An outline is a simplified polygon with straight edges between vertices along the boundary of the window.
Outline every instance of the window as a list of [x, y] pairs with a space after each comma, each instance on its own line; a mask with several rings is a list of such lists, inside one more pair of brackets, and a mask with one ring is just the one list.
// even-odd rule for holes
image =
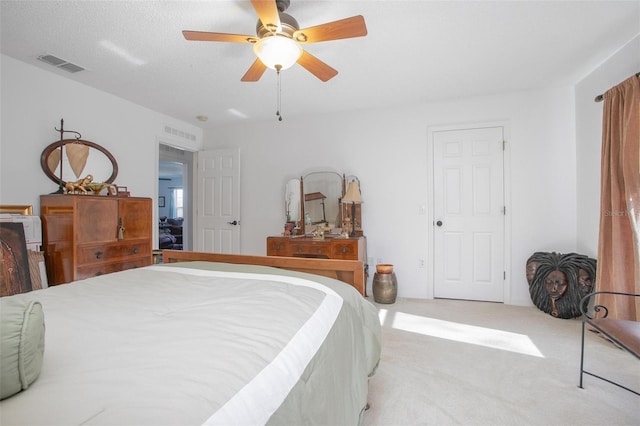
[[173, 190], [173, 197], [174, 201], [173, 206], [173, 217], [184, 217], [183, 196], [183, 188], [177, 188]]

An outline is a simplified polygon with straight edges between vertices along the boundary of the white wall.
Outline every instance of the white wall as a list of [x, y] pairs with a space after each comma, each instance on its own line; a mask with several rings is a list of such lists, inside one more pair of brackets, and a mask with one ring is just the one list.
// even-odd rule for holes
[[368, 258], [394, 264], [399, 283], [399, 296], [424, 298], [430, 295], [431, 270], [418, 268], [418, 258], [430, 259], [429, 234], [431, 227], [430, 217], [418, 215], [420, 205], [430, 206], [427, 183], [430, 166], [427, 135], [429, 126], [503, 121], [509, 123], [508, 153], [511, 163], [510, 181], [511, 259], [510, 303], [528, 305], [530, 301], [524, 270], [525, 261], [533, 252], [541, 250], [566, 252], [575, 250], [575, 219], [576, 215], [573, 92], [569, 87], [379, 110], [300, 118], [284, 116], [284, 122], [248, 123], [205, 131], [205, 147], [239, 146], [241, 150], [242, 188], [242, 253], [266, 254], [266, 236], [280, 234], [284, 221], [284, 183], [291, 177], [299, 176], [309, 169], [326, 167], [358, 176], [362, 183], [364, 232], [368, 239]]
[[602, 128], [602, 102], [594, 102], [595, 97], [640, 71], [640, 35], [638, 35], [576, 85], [576, 120], [577, 162], [577, 250], [592, 257], [597, 257], [598, 233], [600, 214], [600, 187]]
[[[202, 138], [202, 129], [81, 84], [55, 74], [1, 55], [0, 204], [15, 204], [34, 205], [34, 214], [39, 214], [39, 195], [57, 191], [57, 185], [46, 177], [40, 166], [40, 156], [43, 149], [61, 136], [53, 129], [60, 126], [60, 119], [64, 119], [64, 129], [81, 132], [83, 139], [98, 143], [111, 152], [118, 162], [119, 172], [115, 182], [119, 185], [127, 186], [132, 196], [153, 197], [157, 207], [156, 195], [158, 188], [158, 145], [160, 141], [193, 150], [199, 149]], [[184, 140], [166, 133], [165, 125], [197, 136], [195, 141]]]
[[[575, 251], [594, 256], [596, 251], [601, 107], [592, 98], [640, 69], [640, 42], [636, 39], [577, 85], [575, 95], [572, 88], [559, 88], [461, 100], [305, 118], [285, 116], [284, 122], [242, 123], [237, 126], [206, 130], [206, 147], [240, 146], [242, 163], [242, 253], [265, 254], [265, 236], [280, 234], [283, 223], [284, 182], [311, 169], [330, 168], [361, 177], [364, 200], [363, 223], [368, 240], [368, 258], [396, 264], [400, 297], [428, 297], [431, 284], [431, 269], [418, 269], [417, 258], [431, 259], [429, 216], [419, 216], [419, 206], [431, 204], [427, 184], [430, 167], [427, 136], [429, 126], [498, 122], [508, 122], [508, 155], [510, 159], [510, 219], [511, 225], [510, 304], [530, 304], [523, 264], [533, 251]], [[32, 204], [38, 214], [38, 195], [54, 191], [57, 187], [41, 172], [39, 160], [42, 149], [60, 137], [54, 129], [64, 117], [65, 128], [80, 131], [84, 138], [105, 146], [118, 160], [120, 171], [116, 183], [128, 186], [133, 195], [155, 197], [157, 189], [157, 146], [159, 141], [195, 151], [199, 143], [190, 144], [166, 134], [165, 125], [202, 136], [201, 129], [2, 55], [1, 58], [0, 204]]]

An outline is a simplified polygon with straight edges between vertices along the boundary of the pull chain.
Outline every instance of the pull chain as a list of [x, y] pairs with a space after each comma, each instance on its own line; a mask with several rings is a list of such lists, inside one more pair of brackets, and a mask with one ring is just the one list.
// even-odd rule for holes
[[282, 121], [282, 116], [280, 111], [281, 109], [281, 75], [280, 70], [281, 72], [282, 66], [280, 65], [275, 65], [275, 67], [277, 74], [277, 109], [276, 116], [278, 117], [278, 121]]

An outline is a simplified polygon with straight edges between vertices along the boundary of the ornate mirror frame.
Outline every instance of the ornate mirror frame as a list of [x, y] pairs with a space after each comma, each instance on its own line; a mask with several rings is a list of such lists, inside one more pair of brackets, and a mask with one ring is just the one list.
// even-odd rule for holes
[[54, 171], [49, 168], [48, 161], [53, 152], [57, 150], [62, 150], [62, 148], [68, 144], [79, 144], [87, 146], [96, 150], [106, 156], [112, 166], [112, 174], [102, 183], [112, 184], [116, 179], [118, 172], [118, 166], [114, 156], [105, 148], [96, 143], [80, 139], [64, 139], [52, 143], [43, 150], [40, 161], [42, 169], [47, 176], [48, 177], [62, 188], [64, 187], [66, 183], [63, 179], [62, 173], [59, 177], [56, 173], [63, 161], [62, 155], [58, 165]]
[[[345, 194], [347, 184], [352, 181], [357, 181], [359, 187], [361, 182], [356, 175], [347, 176], [331, 169], [312, 169], [299, 178], [287, 179], [285, 183], [284, 205], [288, 223], [294, 223], [296, 227], [294, 235], [305, 235], [308, 226], [305, 222], [305, 215], [308, 211], [307, 203], [333, 203], [334, 198], [336, 202], [336, 208], [330, 207], [324, 212], [323, 219], [329, 223], [334, 223], [336, 228], [341, 228], [345, 217], [351, 219], [351, 210], [341, 202]], [[324, 188], [311, 184], [312, 178], [317, 178], [324, 174], [331, 180], [331, 188]], [[358, 231], [358, 235], [362, 235], [361, 222], [361, 205], [357, 204], [355, 218]], [[298, 203], [298, 206], [292, 206], [292, 203]]]
[[286, 221], [298, 224], [304, 218], [304, 214], [302, 210], [301, 201], [302, 192], [301, 187], [301, 179], [297, 178], [293, 178], [288, 180], [285, 185], [285, 207]]

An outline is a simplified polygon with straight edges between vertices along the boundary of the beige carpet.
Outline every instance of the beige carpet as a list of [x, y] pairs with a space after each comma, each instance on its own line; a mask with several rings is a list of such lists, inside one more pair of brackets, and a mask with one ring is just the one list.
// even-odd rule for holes
[[[556, 319], [534, 307], [522, 307], [491, 303], [448, 300], [398, 299], [394, 305], [378, 304], [383, 330], [382, 358], [377, 373], [370, 381], [369, 401], [372, 407], [365, 413], [363, 425], [640, 425], [640, 397], [590, 376], [585, 376], [583, 389], [578, 388], [581, 324], [580, 319], [568, 320]], [[636, 390], [640, 390], [640, 361], [592, 333], [588, 333], [585, 367], [619, 380]]]

